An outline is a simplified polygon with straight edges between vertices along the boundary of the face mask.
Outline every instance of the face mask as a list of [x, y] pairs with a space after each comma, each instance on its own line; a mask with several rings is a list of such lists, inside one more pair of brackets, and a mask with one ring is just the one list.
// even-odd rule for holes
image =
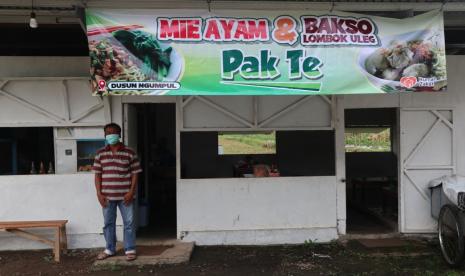
[[117, 134], [110, 134], [105, 136], [106, 142], [110, 145], [114, 145], [118, 143], [120, 139], [120, 136]]

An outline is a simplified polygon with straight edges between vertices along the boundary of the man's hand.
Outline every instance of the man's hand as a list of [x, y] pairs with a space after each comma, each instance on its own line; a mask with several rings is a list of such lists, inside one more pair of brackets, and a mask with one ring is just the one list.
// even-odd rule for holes
[[126, 206], [130, 205], [133, 200], [134, 194], [134, 193], [130, 191], [131, 192], [126, 193], [124, 196], [123, 202]]
[[101, 206], [104, 208], [107, 206], [107, 199], [104, 195], [100, 194], [97, 194], [98, 199]]

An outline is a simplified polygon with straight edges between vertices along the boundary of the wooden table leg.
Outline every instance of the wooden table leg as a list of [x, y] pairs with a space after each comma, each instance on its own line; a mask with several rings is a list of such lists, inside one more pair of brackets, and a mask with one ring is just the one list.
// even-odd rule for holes
[[67, 239], [66, 230], [66, 226], [64, 226], [60, 228], [61, 240], [61, 249], [63, 253], [67, 253]]
[[61, 232], [60, 227], [56, 227], [55, 232], [54, 251], [54, 258], [56, 262], [60, 262], [60, 258], [61, 236]]

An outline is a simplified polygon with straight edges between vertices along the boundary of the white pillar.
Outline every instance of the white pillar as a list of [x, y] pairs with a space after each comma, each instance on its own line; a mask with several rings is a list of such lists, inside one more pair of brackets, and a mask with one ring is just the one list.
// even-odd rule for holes
[[336, 177], [337, 185], [336, 189], [337, 221], [338, 235], [346, 235], [346, 187], [345, 156], [345, 133], [344, 110], [344, 100], [343, 96], [332, 96], [333, 102], [332, 106], [333, 110], [333, 120], [335, 131], [335, 145], [336, 167]]

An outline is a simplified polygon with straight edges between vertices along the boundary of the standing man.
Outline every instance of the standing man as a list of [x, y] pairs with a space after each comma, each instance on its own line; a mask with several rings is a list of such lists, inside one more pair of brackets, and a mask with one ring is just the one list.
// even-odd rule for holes
[[105, 138], [107, 145], [98, 151], [95, 157], [93, 168], [95, 175], [95, 185], [98, 199], [103, 209], [104, 225], [103, 231], [106, 242], [106, 249], [97, 256], [97, 260], [103, 260], [116, 254], [116, 226], [117, 206], [119, 209], [123, 220], [124, 228], [124, 248], [127, 261], [131, 261], [136, 259], [134, 216], [134, 211], [133, 204], [136, 194], [137, 188], [138, 174], [142, 171], [135, 152], [120, 142], [121, 134], [121, 128], [118, 124], [110, 123], [104, 127]]

